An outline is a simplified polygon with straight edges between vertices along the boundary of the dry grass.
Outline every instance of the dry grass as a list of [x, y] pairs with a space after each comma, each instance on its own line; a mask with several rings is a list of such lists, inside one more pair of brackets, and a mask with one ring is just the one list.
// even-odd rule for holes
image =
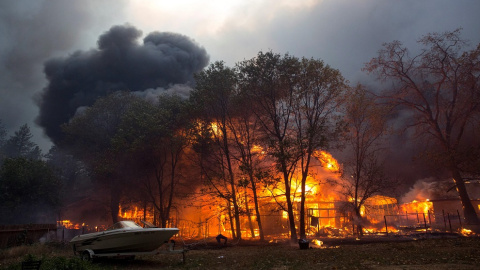
[[62, 257], [70, 257], [73, 253], [69, 245], [66, 245], [62, 243], [57, 243], [41, 244], [37, 244], [12, 247], [4, 250], [0, 250], [0, 269], [15, 269], [14, 265], [20, 267], [22, 261], [29, 260], [43, 260], [51, 258]]
[[[134, 261], [128, 261], [117, 259], [104, 259], [89, 265], [85, 269], [157, 269], [161, 268], [184, 269], [344, 269], [480, 269], [480, 238], [474, 237], [470, 238], [442, 239], [433, 239], [404, 242], [395, 241], [364, 244], [344, 244], [327, 248], [312, 248], [300, 251], [298, 244], [279, 243], [275, 244], [252, 242], [247, 241], [225, 247], [218, 247], [215, 242], [193, 246], [194, 250], [190, 250], [186, 255], [186, 263], [182, 264], [182, 255], [161, 255], [137, 257]], [[27, 247], [19, 247], [5, 250], [0, 253], [2, 269], [14, 269], [8, 265], [18, 265], [24, 256], [32, 253], [45, 258], [66, 257], [72, 257], [70, 248], [59, 245], [55, 246], [36, 245]]]

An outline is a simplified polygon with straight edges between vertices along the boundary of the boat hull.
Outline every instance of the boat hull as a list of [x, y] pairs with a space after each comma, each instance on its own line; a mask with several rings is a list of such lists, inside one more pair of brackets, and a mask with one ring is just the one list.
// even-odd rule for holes
[[151, 252], [158, 248], [170, 239], [174, 235], [178, 233], [180, 229], [174, 228], [147, 228], [143, 229], [117, 230], [80, 235], [75, 237], [70, 241], [75, 252], [81, 252], [85, 250], [91, 250], [97, 254], [108, 253], [123, 253], [146, 252]]

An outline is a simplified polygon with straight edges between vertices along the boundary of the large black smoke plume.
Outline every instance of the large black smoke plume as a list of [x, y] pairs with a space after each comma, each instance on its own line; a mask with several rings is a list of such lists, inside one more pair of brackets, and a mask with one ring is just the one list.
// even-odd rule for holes
[[176, 84], [193, 84], [193, 74], [203, 69], [208, 63], [209, 57], [205, 49], [186, 36], [174, 33], [158, 32], [152, 32], [143, 39], [143, 45], [136, 42], [143, 33], [132, 26], [126, 25], [122, 26], [114, 26], [98, 38], [98, 49], [92, 49], [88, 51], [78, 51], [67, 57], [51, 59], [46, 62], [44, 71], [49, 82], [39, 101], [40, 112], [37, 123], [44, 128], [46, 134], [56, 143], [62, 138], [60, 126], [74, 116], [78, 108], [92, 105], [97, 98], [119, 90], [135, 92], [158, 88], [163, 88]]

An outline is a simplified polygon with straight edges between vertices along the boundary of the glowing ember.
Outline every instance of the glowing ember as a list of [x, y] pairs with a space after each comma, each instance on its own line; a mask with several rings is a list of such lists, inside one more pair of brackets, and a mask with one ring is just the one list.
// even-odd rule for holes
[[472, 236], [476, 235], [472, 230], [463, 228], [462, 229], [460, 233], [465, 236]]
[[323, 242], [317, 239], [313, 239], [315, 240], [312, 240], [312, 243], [317, 246], [320, 247], [323, 245]]

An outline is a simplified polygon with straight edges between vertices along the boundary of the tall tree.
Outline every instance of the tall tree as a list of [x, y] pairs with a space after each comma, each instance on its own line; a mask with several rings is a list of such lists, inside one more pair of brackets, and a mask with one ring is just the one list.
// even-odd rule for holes
[[[264, 170], [263, 164], [265, 150], [261, 146], [261, 141], [258, 121], [251, 109], [249, 99], [241, 92], [234, 97], [234, 118], [229, 121], [229, 127], [233, 135], [233, 146], [236, 150], [236, 154], [234, 157], [238, 162], [240, 171], [246, 180], [243, 184], [245, 187], [245, 209], [251, 228], [251, 236], [255, 237], [249, 205], [249, 194], [253, 198], [255, 214], [259, 232], [259, 237], [262, 242], [265, 238], [262, 223], [262, 219], [259, 202], [259, 187], [261, 183]], [[251, 193], [247, 192], [247, 188], [251, 188]]]
[[144, 188], [143, 194], [147, 194], [159, 214], [161, 227], [167, 227], [171, 210], [175, 205], [175, 200], [178, 196], [177, 191], [182, 178], [180, 170], [185, 150], [189, 143], [190, 125], [187, 102], [176, 95], [161, 95], [155, 104], [138, 99], [127, 112], [114, 139], [116, 150], [125, 152], [130, 156], [131, 164], [138, 172], [138, 177], [146, 180], [141, 182]]
[[50, 167], [54, 168], [57, 173], [58, 178], [62, 181], [66, 193], [69, 194], [74, 191], [77, 187], [77, 180], [82, 176], [86, 176], [85, 166], [77, 159], [69, 153], [60, 149], [57, 145], [53, 145], [45, 156], [47, 163]]
[[352, 206], [355, 217], [354, 222], [360, 235], [363, 235], [363, 229], [364, 218], [361, 213], [367, 199], [383, 191], [387, 188], [391, 188], [390, 184], [383, 170], [383, 165], [380, 159], [382, 153], [385, 149], [383, 138], [387, 131], [387, 119], [390, 107], [375, 102], [375, 97], [367, 92], [364, 86], [359, 85], [351, 90], [345, 105], [345, 117], [346, 127], [345, 142], [346, 152], [349, 153], [344, 164], [342, 176], [342, 191], [348, 201]]
[[239, 79], [241, 90], [245, 92], [250, 98], [252, 108], [261, 126], [265, 145], [268, 145], [268, 152], [274, 159], [276, 169], [282, 177], [285, 191], [285, 205], [283, 206], [288, 216], [291, 240], [296, 241], [297, 237], [292, 196], [292, 187], [291, 183], [296, 164], [299, 157], [297, 149], [294, 147], [295, 141], [292, 135], [294, 94], [294, 86], [293, 79], [291, 75], [292, 63], [295, 63], [296, 58], [288, 55], [283, 56], [269, 52], [265, 53], [259, 52], [257, 56], [250, 60], [246, 60], [238, 64], [240, 77]]
[[236, 82], [236, 74], [234, 70], [225, 66], [224, 62], [215, 62], [205, 70], [196, 75], [196, 86], [191, 96], [193, 102], [200, 108], [202, 108], [202, 114], [209, 127], [212, 127], [213, 142], [216, 144], [216, 148], [219, 152], [215, 153], [217, 165], [221, 170], [218, 175], [229, 185], [226, 192], [220, 191], [220, 195], [229, 201], [233, 206], [235, 225], [235, 230], [231, 230], [234, 238], [241, 239], [240, 216], [240, 210], [237, 195], [237, 179], [235, 173], [235, 166], [232, 151], [232, 145], [233, 141], [231, 131], [228, 124], [232, 122], [233, 115], [232, 108], [232, 100], [235, 94]]
[[83, 163], [77, 159], [71, 154], [66, 151], [64, 151], [57, 146], [54, 145], [45, 156], [47, 164], [55, 171], [57, 178], [61, 181], [63, 189], [62, 191], [63, 199], [68, 200], [77, 197], [72, 195], [78, 192], [78, 188], [81, 183], [79, 180], [88, 178], [87, 175], [88, 174]]
[[301, 176], [301, 197], [299, 223], [300, 234], [300, 238], [306, 238], [305, 225], [305, 220], [306, 182], [309, 175], [311, 165], [312, 157], [315, 151], [327, 148], [329, 143], [336, 138], [337, 130], [338, 125], [335, 120], [343, 100], [343, 93], [346, 86], [344, 79], [339, 71], [330, 67], [320, 60], [302, 58], [304, 59], [293, 61], [291, 75], [294, 79], [293, 81], [295, 89], [293, 106], [294, 122], [295, 123], [294, 132], [300, 160], [297, 166]]
[[182, 99], [176, 95], [168, 96], [167, 94], [159, 97], [159, 107], [161, 112], [164, 117], [168, 132], [165, 141], [168, 145], [169, 177], [167, 182], [168, 192], [166, 192], [165, 203], [162, 203], [164, 210], [159, 212], [164, 214], [163, 220], [169, 220], [172, 207], [175, 207], [174, 202], [179, 196], [177, 192], [182, 181], [185, 176], [184, 172], [187, 165], [185, 156], [187, 149], [191, 142], [191, 133], [193, 132], [193, 128], [191, 120], [192, 116], [188, 101]]
[[38, 145], [35, 144], [32, 140], [33, 135], [31, 134], [29, 126], [27, 124], [23, 124], [4, 144], [4, 151], [6, 156], [11, 157], [22, 157], [34, 159], [40, 159], [42, 155], [41, 151]]
[[61, 183], [52, 169], [45, 161], [30, 159], [21, 157], [15, 158], [6, 158], [0, 169], [0, 207], [0, 223], [4, 224], [27, 223], [42, 223], [55, 222], [56, 218], [55, 213], [55, 209], [60, 206], [60, 199]]
[[470, 154], [472, 151], [478, 153], [480, 149], [479, 141], [474, 135], [478, 136], [480, 107], [480, 43], [476, 48], [469, 51], [462, 51], [467, 43], [461, 37], [461, 29], [450, 32], [438, 33], [431, 33], [424, 36], [418, 42], [425, 47], [420, 53], [412, 57], [407, 49], [398, 41], [384, 44], [377, 57], [372, 59], [366, 66], [366, 70], [372, 73], [376, 73], [381, 80], [391, 82], [389, 91], [383, 96], [395, 104], [402, 106], [411, 112], [411, 126], [415, 127], [419, 137], [426, 138], [433, 158], [447, 168], [454, 182], [463, 206], [464, 214], [467, 224], [478, 224], [479, 220], [467, 192], [464, 179], [465, 167], [471, 157], [479, 156]]
[[86, 110], [75, 117], [69, 123], [64, 125], [63, 129], [66, 134], [66, 138], [61, 147], [65, 147], [73, 151], [74, 155], [88, 165], [97, 184], [109, 190], [109, 208], [113, 223], [118, 222], [119, 205], [121, 198], [129, 179], [129, 175], [132, 171], [130, 165], [131, 163], [124, 151], [117, 151], [114, 144], [115, 135], [119, 132], [119, 128], [127, 111], [131, 107], [133, 102], [138, 99], [131, 94], [122, 92], [116, 92], [106, 97], [98, 99], [93, 106], [86, 109]]

